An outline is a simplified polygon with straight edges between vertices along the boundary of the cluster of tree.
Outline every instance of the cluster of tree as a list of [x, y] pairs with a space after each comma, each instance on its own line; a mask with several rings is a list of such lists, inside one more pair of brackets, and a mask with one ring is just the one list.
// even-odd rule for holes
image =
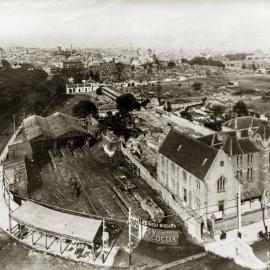
[[6, 115], [10, 115], [14, 113], [22, 113], [20, 112], [41, 114], [47, 106], [59, 96], [65, 93], [65, 80], [57, 75], [50, 80], [47, 79], [48, 75], [44, 70], [36, 69], [31, 65], [26, 63], [24, 64], [20, 64], [21, 68], [17, 69], [12, 69], [10, 64], [7, 61], [3, 60], [0, 70], [0, 110], [1, 116]]
[[245, 60], [247, 55], [249, 54], [245, 53], [235, 53], [233, 54], [226, 54], [225, 57], [230, 61], [241, 61]]
[[169, 61], [167, 65], [167, 68], [171, 69], [176, 67], [176, 63], [173, 61]]
[[85, 80], [87, 80], [91, 79], [95, 81], [96, 82], [101, 82], [100, 75], [98, 70], [94, 71], [90, 69], [91, 70], [88, 70], [85, 74]]
[[201, 91], [202, 89], [202, 83], [198, 82], [194, 82], [192, 86], [193, 90], [196, 91]]
[[199, 65], [214, 66], [218, 67], [225, 68], [225, 66], [221, 61], [215, 60], [211, 58], [201, 57], [196, 57], [191, 60], [190, 61], [186, 59], [182, 59], [181, 62], [189, 64], [193, 66], [194, 65]]
[[123, 136], [127, 139], [130, 135], [130, 132], [127, 126], [130, 121], [130, 115], [128, 114], [122, 115], [124, 114], [118, 113], [114, 115], [110, 112], [109, 111], [107, 117], [100, 119], [99, 118], [99, 123], [100, 131], [111, 130], [113, 131], [115, 135], [120, 136], [124, 135]]
[[242, 101], [241, 100], [237, 102], [233, 107], [233, 111], [238, 117], [243, 116], [248, 116], [249, 114], [248, 108], [247, 108], [246, 104]]
[[141, 105], [133, 94], [129, 93], [125, 94], [124, 94], [118, 97], [117, 98], [116, 100], [117, 108], [120, 112], [126, 114], [124, 113], [129, 112], [135, 110], [139, 110], [141, 106]]
[[74, 116], [81, 118], [84, 118], [90, 115], [96, 115], [97, 113], [97, 108], [95, 104], [89, 100], [83, 100], [74, 105], [74, 106], [72, 110]]

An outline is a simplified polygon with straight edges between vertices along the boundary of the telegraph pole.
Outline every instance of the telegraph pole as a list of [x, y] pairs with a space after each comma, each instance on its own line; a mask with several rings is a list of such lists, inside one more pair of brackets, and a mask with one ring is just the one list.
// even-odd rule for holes
[[103, 223], [103, 227], [102, 230], [103, 228], [102, 239], [102, 261], [104, 264], [105, 254], [104, 248], [105, 242], [104, 236], [105, 230], [105, 219], [103, 219], [102, 225]]
[[132, 213], [131, 211], [131, 207], [129, 207], [128, 223], [129, 230], [127, 231], [129, 231], [128, 244], [129, 260], [129, 267], [131, 264], [131, 217]]
[[238, 191], [237, 202], [238, 218], [238, 237], [241, 238], [242, 234], [242, 227], [241, 212], [241, 185], [242, 184], [238, 183]]
[[267, 200], [265, 190], [264, 190], [261, 201], [262, 211], [263, 218], [263, 222], [265, 230], [265, 233], [268, 238], [268, 228], [266, 224], [266, 218], [268, 218], [267, 207]]
[[16, 123], [15, 118], [15, 114], [13, 114], [13, 122], [14, 134], [16, 130]]

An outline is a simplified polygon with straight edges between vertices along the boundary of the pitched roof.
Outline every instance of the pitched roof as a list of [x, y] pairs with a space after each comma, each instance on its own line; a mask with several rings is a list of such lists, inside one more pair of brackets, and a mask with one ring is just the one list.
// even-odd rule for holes
[[259, 127], [263, 120], [260, 119], [253, 116], [245, 116], [241, 117], [238, 117], [230, 120], [224, 123], [223, 124], [224, 127], [226, 127], [230, 128], [234, 130], [239, 130], [243, 129], [254, 128]]
[[159, 152], [165, 156], [196, 177], [202, 180], [204, 180], [205, 177], [214, 160], [218, 153], [218, 150], [203, 143], [190, 137], [183, 134], [173, 128], [172, 128], [164, 140], [159, 149]]
[[61, 136], [70, 131], [75, 130], [86, 134], [87, 132], [80, 124], [77, 119], [67, 114], [57, 112], [45, 118], [40, 116], [34, 115], [24, 119], [23, 123], [25, 135], [27, 140], [32, 140], [41, 136], [48, 138], [56, 138]]
[[270, 136], [270, 128], [267, 122], [263, 122], [258, 128], [255, 133], [258, 134], [260, 134], [262, 138], [268, 140]]
[[244, 154], [259, 152], [259, 150], [250, 139], [246, 138], [242, 139], [238, 139], [238, 141], [242, 150]]
[[240, 145], [238, 140], [237, 140], [236, 136], [227, 136], [227, 137], [224, 143], [223, 148], [224, 152], [231, 156], [236, 155], [243, 155], [243, 152]]
[[46, 120], [52, 132], [55, 137], [59, 137], [70, 131], [75, 130], [76, 130], [82, 133], [87, 133], [87, 132], [79, 123], [76, 118], [73, 117], [67, 114], [57, 112], [47, 117]]
[[229, 133], [223, 133], [223, 137], [221, 134], [216, 133], [209, 135], [197, 139], [204, 143], [217, 149], [223, 149], [225, 153], [231, 156], [240, 155], [257, 152], [259, 151], [253, 143], [249, 138], [243, 138], [239, 139], [235, 134]]
[[45, 118], [36, 115], [32, 115], [23, 120], [24, 131], [26, 136], [27, 140], [31, 140], [38, 137], [42, 136], [47, 137], [53, 137], [53, 135], [47, 122]]

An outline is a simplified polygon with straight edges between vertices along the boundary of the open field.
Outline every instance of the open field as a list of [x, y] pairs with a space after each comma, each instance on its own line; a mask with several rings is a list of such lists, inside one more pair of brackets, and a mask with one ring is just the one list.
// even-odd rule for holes
[[[239, 82], [239, 90], [242, 89], [257, 89], [263, 91], [270, 91], [270, 75], [243, 75], [239, 76], [230, 76], [230, 80]], [[234, 89], [237, 90], [237, 88]]]

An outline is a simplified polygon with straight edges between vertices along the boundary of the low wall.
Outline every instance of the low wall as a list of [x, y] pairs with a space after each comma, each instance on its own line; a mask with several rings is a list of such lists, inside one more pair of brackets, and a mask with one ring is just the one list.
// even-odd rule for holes
[[178, 203], [173, 197], [171, 193], [153, 177], [150, 173], [139, 161], [135, 159], [131, 153], [121, 144], [120, 148], [123, 154], [136, 166], [139, 171], [141, 178], [145, 180], [150, 187], [158, 191], [160, 193], [162, 198], [167, 205], [168, 205], [180, 216], [184, 223], [189, 234], [198, 240], [201, 241], [201, 235], [200, 220], [196, 219], [197, 218], [192, 216], [192, 215], [187, 208], [185, 208]]

